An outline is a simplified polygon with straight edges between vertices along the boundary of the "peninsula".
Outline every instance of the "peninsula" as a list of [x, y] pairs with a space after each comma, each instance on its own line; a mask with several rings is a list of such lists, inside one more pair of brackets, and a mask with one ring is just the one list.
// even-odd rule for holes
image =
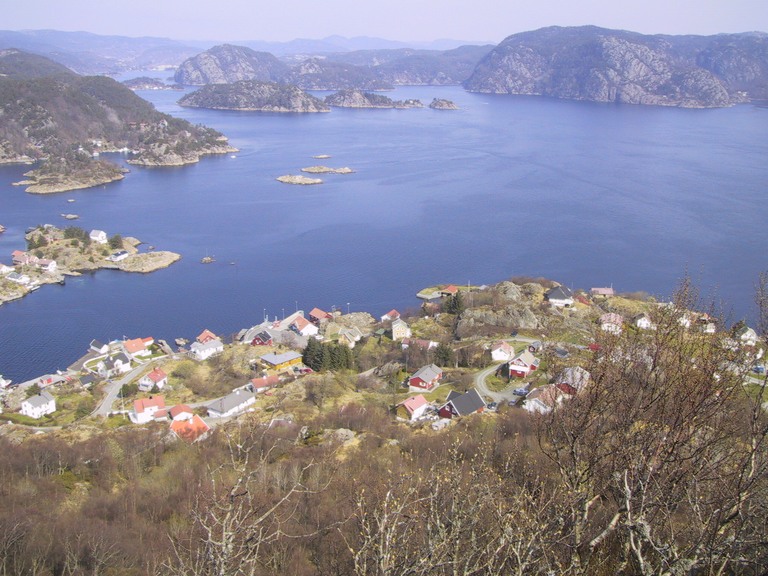
[[25, 235], [27, 251], [16, 250], [11, 254], [13, 266], [0, 265], [4, 271], [0, 279], [0, 303], [20, 298], [37, 289], [43, 284], [65, 283], [65, 276], [73, 276], [102, 269], [120, 270], [127, 272], [149, 273], [169, 266], [182, 257], [177, 253], [166, 251], [154, 251], [140, 252], [141, 241], [132, 237], [124, 237], [116, 233], [109, 239], [104, 231], [93, 230], [89, 233], [75, 225], [63, 229], [47, 224], [28, 231]]

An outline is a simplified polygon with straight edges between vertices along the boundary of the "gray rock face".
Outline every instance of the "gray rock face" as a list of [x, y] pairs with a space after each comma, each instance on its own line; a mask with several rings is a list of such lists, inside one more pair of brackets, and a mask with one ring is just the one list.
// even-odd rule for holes
[[183, 97], [179, 102], [181, 106], [249, 111], [290, 112], [326, 112], [330, 110], [323, 101], [302, 91], [298, 87], [270, 82], [248, 81], [241, 81], [230, 84], [211, 84]]
[[349, 64], [313, 58], [296, 65], [284, 77], [284, 81], [308, 90], [341, 90], [346, 89], [379, 90], [393, 89], [391, 84], [378, 78], [370, 69]]
[[174, 79], [178, 84], [193, 85], [220, 84], [236, 82], [242, 80], [279, 81], [287, 74], [289, 67], [281, 62], [274, 55], [264, 52], [258, 52], [246, 47], [227, 45], [221, 45], [210, 49], [184, 61], [177, 70]]
[[739, 41], [737, 47], [720, 37], [695, 37], [651, 36], [592, 27], [564, 28], [553, 27], [508, 37], [480, 62], [464, 86], [471, 91], [497, 93], [540, 95], [579, 100], [688, 107], [720, 107], [744, 100], [746, 91], [756, 98], [765, 97], [768, 92], [768, 35], [729, 35]]

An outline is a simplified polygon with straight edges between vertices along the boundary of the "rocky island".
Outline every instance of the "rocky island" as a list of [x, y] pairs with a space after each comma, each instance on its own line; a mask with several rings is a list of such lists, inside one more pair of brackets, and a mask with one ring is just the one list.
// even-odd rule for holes
[[277, 181], [288, 184], [299, 185], [312, 185], [319, 184], [323, 183], [323, 180], [318, 178], [311, 178], [301, 175], [284, 175], [276, 178]]
[[410, 108], [422, 108], [423, 104], [418, 99], [409, 99], [401, 101], [397, 101], [383, 95], [366, 92], [359, 90], [342, 90], [325, 98], [325, 103], [330, 106], [335, 107], [358, 108], [397, 108], [401, 109]]
[[319, 173], [340, 174], [349, 174], [355, 171], [348, 167], [336, 168], [332, 168], [324, 166], [312, 166], [310, 167], [306, 167], [301, 169], [302, 172], [310, 173], [314, 173], [321, 174]]
[[0, 114], [3, 118], [4, 130], [0, 136], [0, 163], [41, 161], [39, 165], [27, 175], [28, 192], [49, 193], [98, 186], [123, 178], [126, 171], [118, 166], [97, 157], [106, 152], [131, 152], [129, 163], [150, 166], [175, 166], [197, 162], [203, 155], [227, 153], [237, 150], [228, 145], [226, 137], [215, 130], [163, 114], [119, 82], [103, 76], [80, 76], [42, 57], [15, 50], [2, 50], [0, 54], [0, 90], [5, 95], [0, 101]]
[[192, 93], [186, 95], [178, 101], [181, 106], [226, 110], [305, 113], [314, 112], [329, 112], [329, 107], [321, 100], [304, 92], [296, 86], [292, 85], [253, 80], [244, 80], [227, 84], [210, 84]]
[[149, 273], [169, 266], [181, 258], [178, 253], [163, 251], [139, 252], [139, 246], [143, 243], [136, 238], [114, 235], [109, 239], [104, 231], [93, 230], [89, 233], [81, 228], [74, 226], [61, 229], [47, 223], [28, 231], [25, 235], [27, 251], [15, 250], [12, 255], [15, 270], [0, 277], [0, 303], [22, 297], [38, 288], [43, 284], [65, 283], [65, 276], [73, 276], [102, 269], [110, 269], [128, 272]]
[[429, 103], [429, 108], [433, 109], [442, 110], [459, 110], [458, 106], [450, 100], [438, 98], [434, 98], [430, 104]]

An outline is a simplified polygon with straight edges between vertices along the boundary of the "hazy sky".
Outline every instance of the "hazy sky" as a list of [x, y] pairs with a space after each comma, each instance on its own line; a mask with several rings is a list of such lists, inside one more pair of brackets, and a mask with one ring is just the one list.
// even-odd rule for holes
[[461, 40], [498, 42], [510, 34], [552, 25], [568, 26], [590, 24], [647, 33], [690, 34], [712, 34], [720, 32], [768, 31], [768, 0], [558, 0], [269, 0], [133, 0], [126, 2], [103, 0], [4, 0], [0, 28], [8, 30], [45, 29], [94, 32], [100, 34], [222, 41], [247, 40], [287, 41], [296, 38], [321, 38], [336, 34], [349, 37], [367, 36], [406, 41], [426, 41], [444, 38]]

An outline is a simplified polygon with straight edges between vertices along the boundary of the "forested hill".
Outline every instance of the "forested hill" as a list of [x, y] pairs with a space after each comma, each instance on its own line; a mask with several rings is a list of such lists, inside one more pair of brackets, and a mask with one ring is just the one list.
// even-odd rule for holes
[[630, 32], [586, 26], [571, 28], [552, 27], [509, 36], [483, 59], [465, 84], [467, 90], [480, 92], [540, 95], [569, 99], [689, 107], [718, 107], [753, 99], [768, 99], [768, 35], [761, 33], [727, 34], [712, 36], [651, 36]]
[[135, 151], [131, 161], [140, 164], [177, 165], [196, 161], [203, 154], [227, 151], [226, 140], [218, 131], [192, 124], [159, 112], [149, 103], [115, 80], [100, 76], [80, 76], [45, 58], [10, 49], [0, 51], [0, 70], [4, 75], [0, 77], [0, 162], [27, 161], [45, 158], [50, 159], [42, 168], [50, 179], [74, 166], [79, 168], [89, 163], [94, 152], [126, 148]]

